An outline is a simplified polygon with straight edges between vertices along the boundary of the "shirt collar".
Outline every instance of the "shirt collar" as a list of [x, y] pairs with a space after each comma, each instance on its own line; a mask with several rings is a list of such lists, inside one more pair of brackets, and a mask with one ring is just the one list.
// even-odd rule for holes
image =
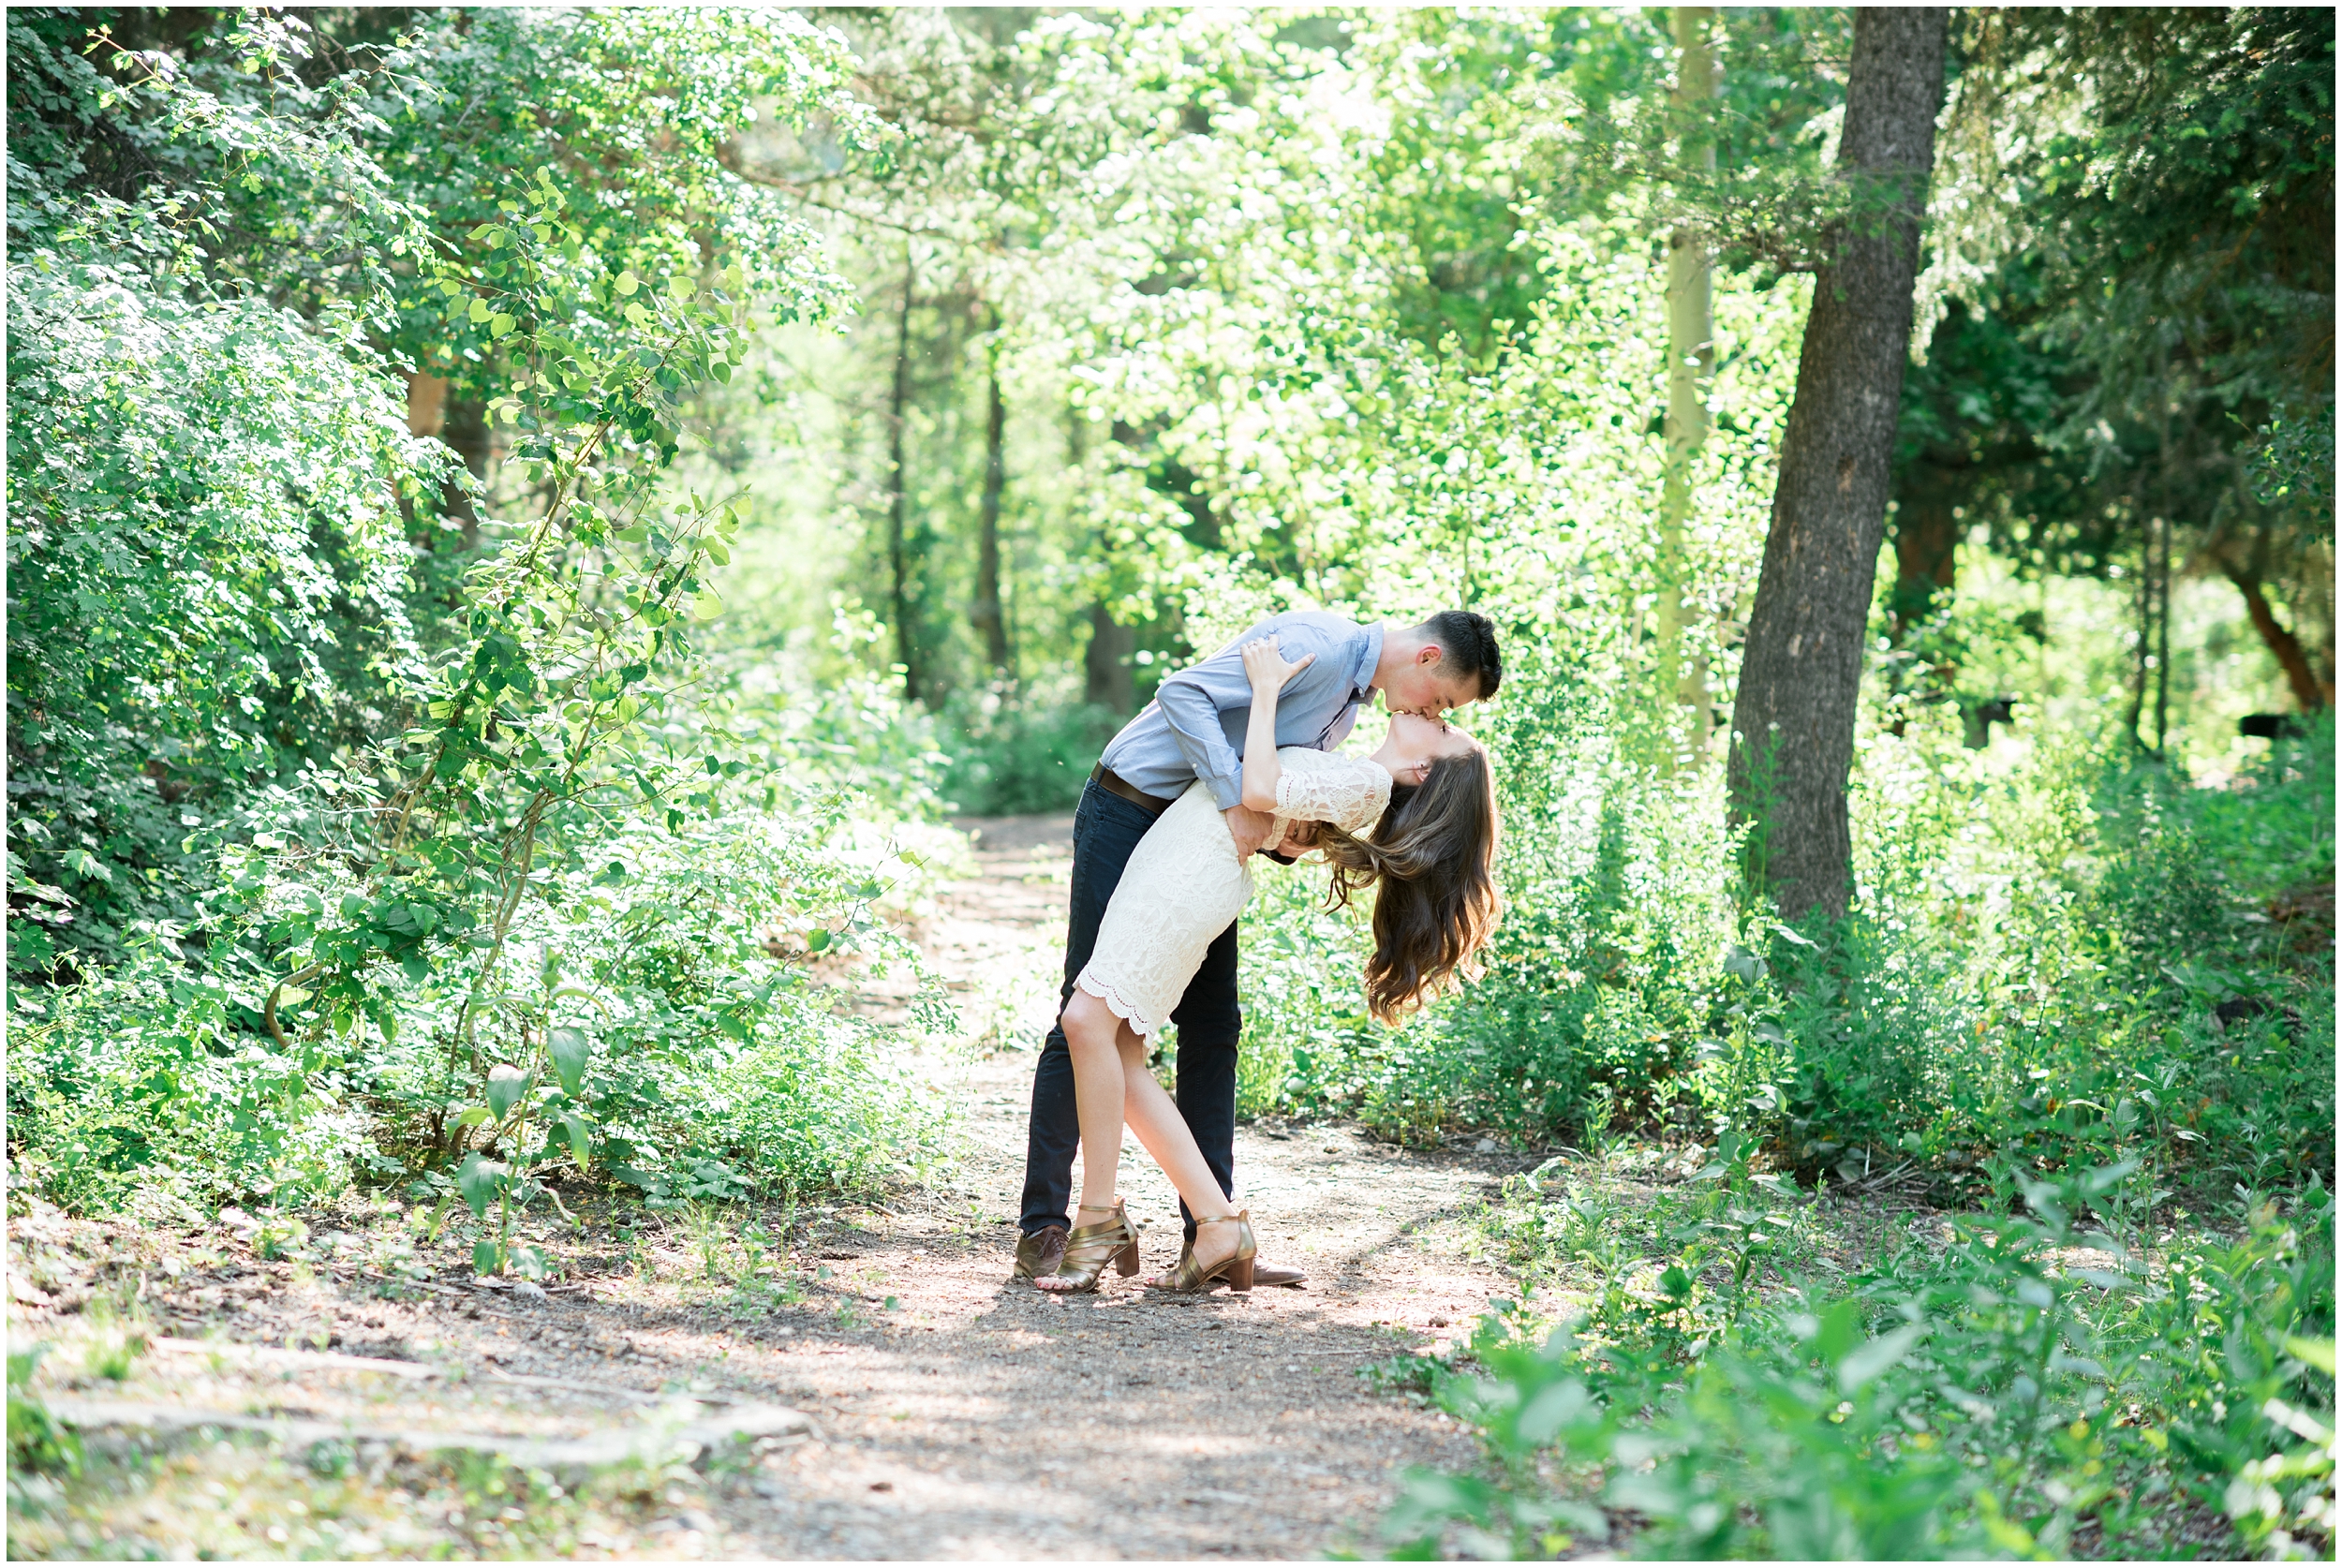
[[1373, 679], [1383, 648], [1385, 638], [1383, 625], [1377, 623], [1363, 629], [1361, 655], [1353, 675], [1352, 689], [1361, 702], [1374, 690]]

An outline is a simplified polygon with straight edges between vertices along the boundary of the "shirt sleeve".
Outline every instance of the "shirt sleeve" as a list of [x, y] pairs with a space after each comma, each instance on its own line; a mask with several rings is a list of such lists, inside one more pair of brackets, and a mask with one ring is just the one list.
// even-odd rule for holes
[[[1242, 804], [1241, 760], [1228, 740], [1221, 717], [1225, 713], [1249, 710], [1253, 696], [1242, 667], [1241, 646], [1256, 633], [1249, 630], [1245, 636], [1207, 658], [1164, 679], [1154, 696], [1177, 747], [1197, 777], [1207, 783], [1220, 810]], [[1306, 626], [1277, 628], [1281, 649], [1289, 659], [1305, 653], [1317, 655], [1314, 662], [1291, 681], [1281, 694], [1281, 704], [1303, 695], [1312, 683], [1346, 678], [1328, 662], [1338, 650], [1326, 638]]]
[[1354, 835], [1363, 833], [1378, 821], [1388, 805], [1392, 789], [1392, 775], [1372, 760], [1333, 756], [1322, 764], [1282, 769], [1277, 784], [1277, 815], [1329, 822]]

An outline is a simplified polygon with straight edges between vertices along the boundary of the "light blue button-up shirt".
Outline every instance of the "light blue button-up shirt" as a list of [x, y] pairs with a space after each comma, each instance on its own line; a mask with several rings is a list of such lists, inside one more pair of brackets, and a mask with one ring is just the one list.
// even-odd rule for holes
[[1242, 666], [1241, 648], [1247, 643], [1275, 634], [1286, 660], [1314, 653], [1314, 662], [1292, 677], [1279, 694], [1276, 744], [1331, 751], [1349, 735], [1360, 705], [1371, 698], [1385, 637], [1380, 625], [1365, 628], [1327, 612], [1293, 612], [1263, 619], [1212, 656], [1163, 680], [1154, 700], [1111, 741], [1102, 758], [1104, 766], [1142, 791], [1164, 799], [1177, 798], [1195, 778], [1205, 780], [1221, 810], [1241, 804], [1241, 756], [1253, 694]]

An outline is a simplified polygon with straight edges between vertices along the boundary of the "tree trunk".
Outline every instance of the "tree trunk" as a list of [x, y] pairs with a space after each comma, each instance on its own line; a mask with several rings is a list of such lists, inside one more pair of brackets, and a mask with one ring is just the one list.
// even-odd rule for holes
[[2168, 513], [2157, 521], [2157, 531], [2159, 538], [2159, 561], [2155, 582], [2157, 599], [2156, 689], [2154, 714], [2156, 756], [2165, 755], [2168, 740], [2168, 707], [2171, 664], [2171, 592], [2172, 577], [2172, 525]]
[[[1704, 657], [1686, 657], [1682, 646], [1684, 585], [1690, 572], [1682, 534], [1692, 508], [1692, 468], [1710, 431], [1710, 414], [1703, 398], [1714, 362], [1711, 265], [1703, 235], [1685, 229], [1670, 238], [1668, 282], [1668, 402], [1665, 423], [1667, 452], [1660, 526], [1658, 625], [1660, 690], [1681, 706], [1685, 733], [1680, 760], [1696, 768], [1703, 762], [1712, 721]], [[1680, 56], [1673, 99], [1684, 125], [1686, 172], [1696, 175], [1713, 172], [1714, 152], [1712, 139], [1692, 129], [1715, 94], [1715, 63], [1706, 34], [1714, 18], [1713, 7], [1675, 7], [1671, 17]]]
[[2221, 560], [2221, 570], [2244, 598], [2251, 622], [2279, 662], [2297, 703], [2305, 712], [2317, 712], [2332, 704], [2334, 692], [2330, 683], [2320, 681], [2300, 640], [2279, 621], [2257, 574]]
[[983, 639], [989, 663], [997, 674], [1013, 674], [1013, 654], [1008, 638], [1001, 588], [1000, 523], [1005, 479], [1004, 457], [1004, 408], [998, 370], [993, 367], [986, 378], [986, 465], [980, 510], [975, 599], [970, 619]]
[[1962, 535], [1957, 512], [1974, 485], [1969, 472], [1945, 466], [1921, 456], [1909, 463], [1897, 481], [1894, 542], [1898, 576], [1891, 602], [1894, 634], [1900, 643], [1928, 617], [1940, 596], [1948, 596], [1956, 584], [1956, 552]]
[[905, 267], [889, 413], [889, 517], [888, 550], [891, 573], [891, 607], [898, 662], [904, 673], [906, 693], [914, 700], [922, 700], [926, 692], [916, 629], [912, 623], [910, 561], [908, 557], [905, 439], [910, 380], [910, 331], [915, 278], [912, 250], [906, 242]]
[[444, 425], [449, 384], [446, 379], [425, 371], [416, 371], [407, 377], [407, 400], [408, 422], [410, 436], [420, 438], [438, 436]]
[[1104, 604], [1093, 604], [1089, 613], [1091, 634], [1085, 655], [1085, 701], [1107, 708], [1119, 717], [1127, 717], [1135, 710], [1135, 683], [1132, 669], [1132, 656], [1137, 646], [1135, 629], [1116, 624]]
[[[494, 439], [484, 401], [452, 393], [443, 399], [443, 425], [438, 437], [459, 456], [473, 479], [484, 487], [492, 466]], [[469, 553], [480, 545], [480, 515], [469, 494], [452, 484], [445, 490], [444, 503], [447, 514], [460, 520], [463, 549]]]
[[1862, 212], [1845, 226], [1816, 282], [1736, 701], [1728, 776], [1733, 821], [1749, 825], [1746, 865], [1752, 886], [1772, 895], [1786, 918], [1845, 912], [1852, 889], [1846, 791], [1868, 617], [1890, 489], [1899, 399], [1911, 335], [1919, 237], [1942, 92], [1948, 11], [1945, 7], [1859, 7], [1838, 166], [1862, 185]]

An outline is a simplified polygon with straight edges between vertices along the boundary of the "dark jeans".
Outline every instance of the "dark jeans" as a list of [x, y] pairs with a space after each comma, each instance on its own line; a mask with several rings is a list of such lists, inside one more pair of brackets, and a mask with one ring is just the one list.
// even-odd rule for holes
[[[1233, 1132], [1241, 1013], [1238, 1003], [1237, 925], [1233, 923], [1213, 941], [1171, 1019], [1178, 1030], [1176, 1102], [1223, 1191], [1233, 1197]], [[1086, 786], [1075, 819], [1068, 934], [1060, 997], [1060, 1013], [1093, 949], [1101, 919], [1134, 850], [1156, 819], [1092, 781]], [[1080, 1140], [1075, 1076], [1061, 1025], [1053, 1025], [1037, 1065], [1030, 1116], [1027, 1168], [1019, 1226], [1025, 1234], [1069, 1223], [1073, 1161]], [[1192, 1240], [1194, 1226], [1183, 1202], [1180, 1209]]]

